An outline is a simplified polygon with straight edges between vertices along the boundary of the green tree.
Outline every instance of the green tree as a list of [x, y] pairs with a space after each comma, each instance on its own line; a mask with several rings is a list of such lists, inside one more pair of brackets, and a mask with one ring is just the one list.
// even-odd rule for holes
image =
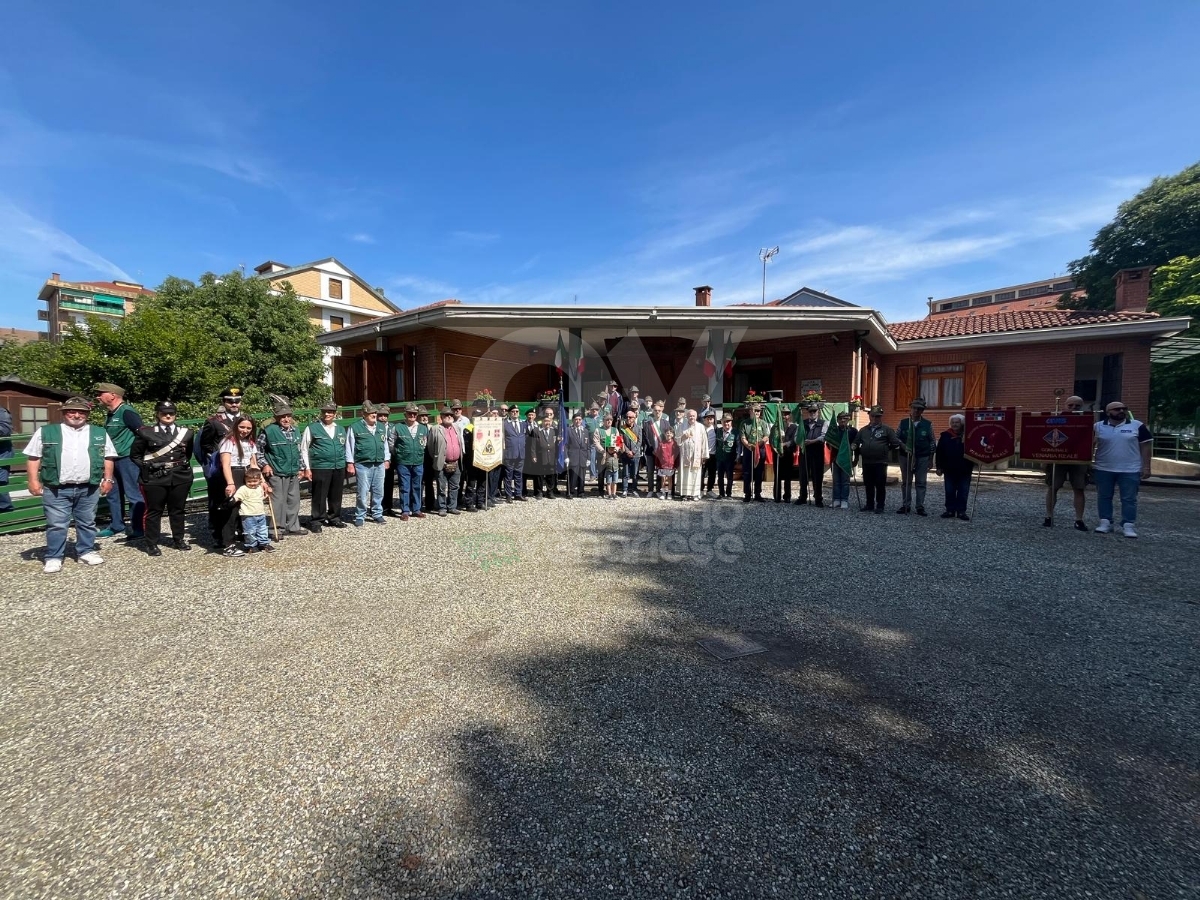
[[1065, 294], [1059, 305], [1066, 308], [1110, 309], [1115, 303], [1114, 276], [1120, 269], [1151, 265], [1160, 266], [1177, 257], [1200, 255], [1200, 162], [1169, 178], [1156, 178], [1135, 196], [1121, 204], [1114, 219], [1099, 230], [1091, 242], [1089, 254], [1068, 264], [1068, 268], [1078, 287], [1086, 291], [1086, 299], [1073, 301]]
[[45, 340], [23, 343], [12, 341], [0, 342], [0, 376], [16, 375], [28, 381], [51, 387], [60, 387], [56, 361], [58, 346]]
[[298, 298], [290, 284], [276, 292], [264, 278], [246, 278], [236, 271], [220, 277], [207, 273], [196, 283], [169, 277], [159, 288], [155, 297], [143, 302], [138, 309], [197, 320], [222, 347], [218, 366], [225, 381], [243, 385], [250, 406], [268, 406], [268, 392], [288, 397], [295, 406], [315, 406], [329, 398], [329, 387], [324, 383], [325, 363], [322, 348], [314, 341], [320, 330], [308, 320], [308, 303]]
[[[1178, 425], [1195, 421], [1200, 403], [1200, 354], [1166, 365], [1159, 365], [1152, 368], [1150, 405], [1165, 425]], [[1191, 316], [1193, 321], [1186, 336], [1200, 339], [1200, 254], [1190, 257], [1176, 257], [1155, 270], [1149, 308], [1165, 317]]]

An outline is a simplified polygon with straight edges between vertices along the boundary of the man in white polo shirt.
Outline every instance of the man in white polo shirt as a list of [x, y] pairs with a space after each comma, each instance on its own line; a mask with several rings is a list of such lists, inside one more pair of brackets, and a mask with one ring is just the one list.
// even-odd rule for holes
[[1112, 401], [1105, 408], [1105, 419], [1094, 425], [1094, 452], [1093, 475], [1097, 490], [1097, 503], [1100, 522], [1095, 531], [1106, 534], [1113, 530], [1113, 498], [1115, 489], [1119, 489], [1122, 512], [1121, 521], [1124, 537], [1137, 538], [1135, 527], [1137, 508], [1137, 498], [1140, 482], [1151, 474], [1152, 435], [1145, 425], [1131, 417], [1123, 401]]
[[108, 495], [114, 484], [113, 473], [117, 452], [104, 427], [87, 424], [91, 406], [84, 397], [72, 397], [61, 405], [63, 423], [44, 426], [35, 431], [26, 447], [28, 488], [32, 495], [42, 497], [47, 524], [46, 534], [47, 544], [43, 572], [50, 575], [61, 571], [70, 521], [75, 519], [77, 559], [86, 565], [95, 566], [104, 563], [103, 559], [95, 550], [95, 515], [99, 497]]

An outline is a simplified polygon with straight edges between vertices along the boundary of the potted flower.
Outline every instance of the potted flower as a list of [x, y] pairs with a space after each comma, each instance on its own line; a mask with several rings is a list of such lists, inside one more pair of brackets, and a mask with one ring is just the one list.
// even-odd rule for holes
[[745, 399], [744, 403], [749, 406], [767, 403], [765, 394], [759, 394], [755, 389], [751, 389]]
[[476, 392], [474, 399], [477, 403], [483, 404], [490, 408], [495, 405], [495, 399], [490, 389], [485, 388]]
[[810, 390], [803, 395], [802, 402], [807, 403], [822, 403], [823, 400], [822, 392]]
[[560, 399], [560, 394], [558, 390], [551, 389], [551, 390], [542, 391], [537, 396], [537, 400], [541, 403], [546, 403], [550, 402], [557, 403]]
[[856, 394], [850, 397], [848, 404], [849, 410], [852, 413], [864, 408], [864, 400], [861, 394]]

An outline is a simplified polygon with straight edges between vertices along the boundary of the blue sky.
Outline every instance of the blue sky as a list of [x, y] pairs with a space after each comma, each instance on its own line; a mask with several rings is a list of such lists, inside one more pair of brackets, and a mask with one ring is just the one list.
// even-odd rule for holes
[[36, 328], [37, 292], [52, 270], [76, 281], [126, 276], [147, 284], [276, 259], [290, 265], [334, 255], [405, 307], [454, 296], [466, 302], [692, 304], [694, 285], [711, 284], [716, 304], [758, 300], [761, 288], [760, 246], [781, 245], [768, 273], [768, 296], [781, 296], [804, 284], [880, 310], [892, 321], [921, 317], [926, 296], [941, 297], [1060, 274], [1123, 200], [1155, 175], [1171, 174], [1200, 159], [1200, 72], [1192, 60], [1200, 5], [1179, 2], [773, 3], [470, 2], [454, 5], [256, 0], [182, 5], [123, 0], [103, 4], [39, 0], [6, 11], [6, 52], [0, 60], [0, 326]]

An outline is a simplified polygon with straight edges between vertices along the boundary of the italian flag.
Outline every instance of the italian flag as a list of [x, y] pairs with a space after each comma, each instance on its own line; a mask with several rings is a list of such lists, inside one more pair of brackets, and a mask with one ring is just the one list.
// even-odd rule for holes
[[567, 354], [562, 339], [561, 331], [558, 334], [557, 347], [555, 356], [554, 365], [559, 375], [562, 375], [567, 364]]
[[731, 338], [727, 338], [724, 350], [724, 373], [725, 377], [732, 377], [734, 367], [736, 363], [736, 357], [733, 342]]
[[711, 381], [720, 367], [715, 346], [715, 336], [711, 328], [708, 333], [708, 344], [703, 365], [703, 370], [706, 378]]
[[582, 337], [573, 335], [571, 337], [572, 354], [571, 363], [577, 377], [584, 373], [585, 363], [582, 347]]

